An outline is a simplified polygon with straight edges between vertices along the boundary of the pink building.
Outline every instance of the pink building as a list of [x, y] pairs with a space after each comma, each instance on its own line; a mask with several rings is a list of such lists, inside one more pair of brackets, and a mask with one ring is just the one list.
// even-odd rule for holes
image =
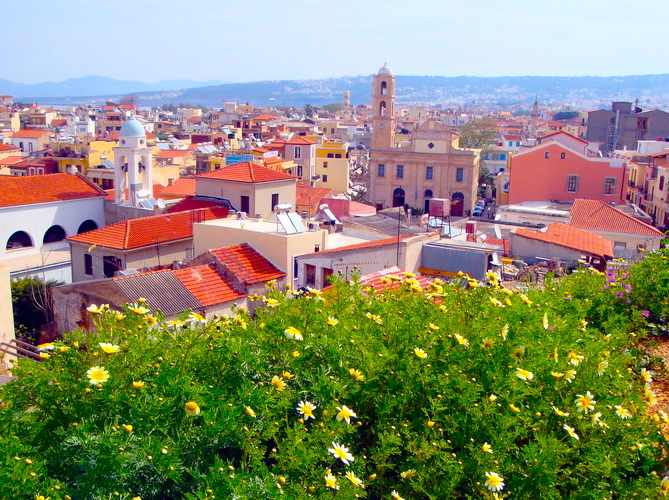
[[624, 203], [628, 173], [626, 162], [622, 159], [603, 158], [588, 154], [588, 143], [565, 132], [557, 132], [541, 138], [538, 145], [521, 151], [512, 156], [510, 166], [509, 204], [515, 204], [527, 201], [540, 201], [549, 200], [572, 201], [578, 198], [598, 200], [609, 203]]

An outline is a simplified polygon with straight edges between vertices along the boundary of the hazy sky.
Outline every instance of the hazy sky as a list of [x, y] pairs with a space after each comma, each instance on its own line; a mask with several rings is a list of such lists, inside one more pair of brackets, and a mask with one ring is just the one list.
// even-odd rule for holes
[[60, 81], [71, 77], [98, 75], [151, 82], [167, 79], [222, 80], [241, 82], [257, 80], [301, 79], [373, 74], [386, 60], [395, 74], [459, 76], [540, 75], [618, 75], [667, 73], [667, 23], [669, 19], [669, 0], [562, 0], [558, 2], [543, 0], [289, 0], [117, 0], [100, 2], [93, 0], [5, 0], [2, 10], [2, 51], [0, 55], [0, 78], [20, 82]]

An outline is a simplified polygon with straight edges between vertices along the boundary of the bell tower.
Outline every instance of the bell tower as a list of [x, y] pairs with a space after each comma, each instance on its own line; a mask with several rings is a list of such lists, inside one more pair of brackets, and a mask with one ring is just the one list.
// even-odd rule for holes
[[372, 138], [372, 149], [389, 149], [394, 147], [394, 130], [395, 126], [394, 117], [395, 83], [395, 78], [391, 70], [384, 64], [373, 78], [372, 105], [372, 123], [373, 127]]
[[152, 148], [148, 147], [146, 132], [143, 125], [132, 115], [122, 126], [119, 133], [119, 145], [113, 148], [115, 169], [115, 202], [120, 205], [139, 206], [139, 199], [151, 197], [153, 184], [152, 175]]

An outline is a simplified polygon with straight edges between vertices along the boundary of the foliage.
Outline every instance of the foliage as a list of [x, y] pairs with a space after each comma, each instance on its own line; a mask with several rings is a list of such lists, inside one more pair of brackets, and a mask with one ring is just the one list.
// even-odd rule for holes
[[630, 298], [631, 303], [638, 308], [647, 311], [650, 321], [665, 332], [669, 317], [669, 274], [664, 271], [669, 263], [669, 250], [664, 249], [660, 252], [647, 255], [642, 261], [631, 268], [627, 281], [634, 291]]
[[489, 145], [494, 142], [496, 130], [496, 124], [494, 119], [490, 118], [483, 118], [470, 121], [462, 125], [458, 130], [460, 137], [459, 146], [465, 148], [472, 148], [479, 149]]
[[322, 108], [328, 112], [331, 113], [335, 113], [344, 109], [344, 107], [343, 103], [337, 103], [339, 102], [335, 103], [332, 103], [323, 105]]
[[[89, 308], [99, 333], [74, 332], [45, 350], [42, 364], [22, 359], [15, 371], [19, 379], [0, 390], [0, 445], [6, 450], [0, 470], [0, 497], [144, 498], [330, 498], [492, 498], [495, 487], [499, 497], [578, 498], [656, 497], [660, 491], [664, 440], [657, 423], [669, 417], [655, 409], [650, 383], [655, 364], [642, 365], [635, 346], [646, 324], [640, 308], [647, 305], [641, 298], [634, 308], [627, 301], [634, 289], [619, 297], [610, 278], [595, 271], [583, 271], [562, 280], [548, 280], [545, 291], [518, 293], [472, 281], [470, 288], [438, 282], [423, 290], [412, 275], [396, 280], [383, 278], [388, 290], [363, 289], [358, 281], [338, 282], [327, 292], [286, 293], [271, 285], [255, 318], [240, 307], [233, 316], [208, 320], [189, 312], [170, 322], [138, 302], [115, 312], [104, 306]], [[659, 260], [655, 271], [667, 276], [667, 262]]]
[[568, 120], [576, 118], [579, 116], [579, 112], [575, 111], [562, 111], [557, 113], [552, 117], [556, 121]]
[[53, 320], [51, 288], [63, 283], [56, 280], [44, 281], [35, 277], [12, 280], [11, 290], [15, 331], [18, 337], [29, 343], [35, 344], [39, 338], [39, 333], [43, 325]]
[[304, 107], [304, 112], [306, 116], [311, 118], [312, 117], [318, 112], [318, 108], [310, 104], [306, 104]]

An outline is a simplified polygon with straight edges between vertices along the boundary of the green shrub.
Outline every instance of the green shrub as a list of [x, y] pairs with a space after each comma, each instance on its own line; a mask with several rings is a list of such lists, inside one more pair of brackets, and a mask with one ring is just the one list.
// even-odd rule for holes
[[[668, 416], [657, 409], [649, 384], [652, 366], [641, 365], [635, 349], [645, 324], [642, 314], [610, 291], [605, 276], [586, 271], [559, 281], [548, 281], [544, 290], [521, 295], [492, 286], [467, 289], [438, 282], [424, 291], [411, 276], [392, 282], [390, 291], [363, 290], [358, 281], [335, 283], [329, 293], [312, 292], [300, 297], [268, 287], [265, 307], [252, 319], [246, 311], [205, 322], [191, 312], [172, 322], [136, 303], [119, 311], [92, 309], [99, 334], [75, 332], [46, 350], [42, 364], [22, 360], [15, 371], [20, 379], [0, 391], [0, 442], [6, 451], [0, 478], [0, 497], [103, 498], [297, 498], [363, 498], [560, 497], [601, 498], [656, 497], [661, 491], [665, 441], [658, 424]], [[657, 269], [666, 276], [666, 264]]]

